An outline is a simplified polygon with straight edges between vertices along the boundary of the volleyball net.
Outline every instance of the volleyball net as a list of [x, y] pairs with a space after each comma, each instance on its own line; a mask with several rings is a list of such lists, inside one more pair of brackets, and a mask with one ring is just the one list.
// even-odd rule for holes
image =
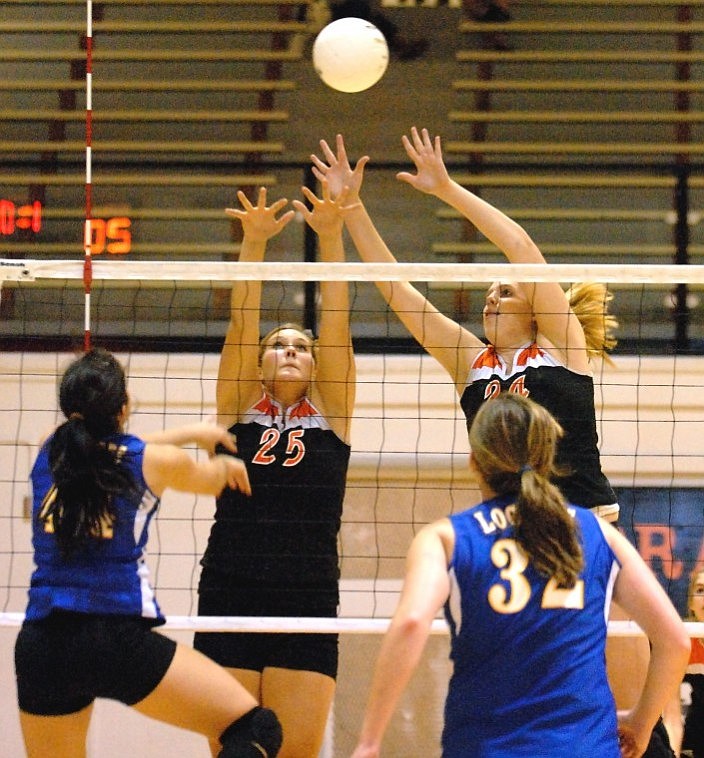
[[[339, 619], [239, 619], [197, 617], [196, 591], [202, 556], [213, 517], [214, 499], [168, 492], [150, 538], [149, 562], [157, 594], [172, 629], [294, 631], [383, 632], [395, 607], [401, 583], [406, 550], [419, 526], [472, 504], [477, 493], [467, 468], [468, 443], [464, 419], [451, 381], [434, 359], [420, 351], [398, 349], [402, 327], [377, 294], [373, 281], [414, 281], [436, 303], [463, 292], [468, 301], [468, 327], [481, 334], [481, 309], [487, 284], [494, 280], [575, 282], [603, 281], [616, 293], [611, 310], [643, 325], [643, 350], [639, 350], [639, 330], [630, 329], [628, 352], [616, 352], [613, 365], [595, 364], [596, 403], [603, 466], [621, 501], [620, 525], [658, 576], [678, 608], [685, 616], [687, 584], [694, 566], [704, 563], [704, 406], [701, 402], [702, 356], [653, 353], [648, 325], [655, 321], [654, 302], [667, 313], [667, 299], [683, 282], [694, 295], [704, 286], [704, 266], [428, 264], [173, 262], [94, 261], [90, 312], [85, 312], [83, 263], [79, 261], [3, 260], [1, 267], [5, 350], [0, 356], [4, 429], [0, 448], [3, 509], [0, 554], [1, 625], [17, 625], [21, 620], [32, 563], [31, 554], [29, 472], [42, 437], [60, 421], [56, 396], [57, 381], [72, 356], [83, 348], [83, 326], [89, 328], [94, 346], [113, 348], [125, 365], [134, 407], [129, 429], [137, 434], [205, 418], [215, 413], [215, 384], [220, 348], [229, 316], [229, 285], [235, 279], [263, 281], [262, 333], [276, 323], [307, 320], [302, 288], [321, 280], [349, 281], [357, 367], [357, 398], [352, 429], [352, 454], [340, 537], [341, 597]], [[611, 622], [610, 635], [635, 635], [640, 631], [628, 622]], [[446, 626], [439, 618], [432, 631], [445, 634]], [[372, 333], [378, 335], [372, 351], [365, 340]], [[691, 634], [701, 634], [700, 625], [690, 624]]]

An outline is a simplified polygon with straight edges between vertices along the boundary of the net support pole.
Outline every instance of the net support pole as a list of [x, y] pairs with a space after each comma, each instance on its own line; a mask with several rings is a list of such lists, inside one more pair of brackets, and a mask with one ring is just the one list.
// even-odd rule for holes
[[85, 162], [85, 209], [83, 277], [84, 291], [84, 350], [88, 351], [91, 346], [91, 325], [90, 321], [91, 309], [92, 261], [92, 225], [91, 221], [92, 215], [92, 43], [93, 38], [92, 29], [92, 0], [87, 0], [86, 7], [86, 107], [85, 130], [86, 143]]

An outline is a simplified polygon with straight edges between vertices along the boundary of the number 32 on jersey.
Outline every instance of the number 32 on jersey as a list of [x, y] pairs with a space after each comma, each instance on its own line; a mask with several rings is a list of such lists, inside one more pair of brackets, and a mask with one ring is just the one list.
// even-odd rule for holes
[[[495, 612], [503, 614], [513, 614], [518, 613], [525, 608], [531, 598], [532, 586], [525, 576], [525, 571], [529, 564], [528, 558], [514, 539], [504, 538], [496, 541], [492, 547], [490, 555], [493, 563], [500, 571], [500, 577], [508, 584], [508, 588], [503, 584], [494, 584], [489, 590], [487, 597], [490, 606]], [[579, 578], [572, 589], [560, 588], [555, 580], [550, 578], [542, 591], [541, 609], [569, 609], [578, 610], [584, 608], [584, 582]]]

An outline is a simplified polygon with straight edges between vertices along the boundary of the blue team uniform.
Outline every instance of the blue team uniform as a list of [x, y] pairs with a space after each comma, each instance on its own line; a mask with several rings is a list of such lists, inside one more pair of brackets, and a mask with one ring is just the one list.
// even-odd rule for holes
[[445, 611], [451, 631], [451, 656], [454, 666], [446, 702], [443, 741], [443, 758], [538, 758], [620, 758], [615, 703], [607, 680], [604, 651], [610, 600], [619, 565], [595, 518], [587, 509], [569, 507], [578, 525], [586, 565], [574, 590], [558, 590], [529, 564], [514, 539], [510, 516], [513, 498], [502, 496], [450, 517], [457, 538], [449, 569], [452, 589]]
[[36, 460], [31, 473], [33, 492], [33, 541], [35, 569], [32, 575], [26, 617], [29, 621], [47, 617], [54, 610], [83, 613], [131, 615], [153, 620], [154, 626], [165, 622], [149, 582], [149, 572], [144, 559], [149, 524], [159, 505], [159, 500], [149, 489], [143, 477], [142, 468], [145, 442], [131, 435], [115, 434], [104, 441], [130, 471], [136, 486], [136, 494], [129, 499], [119, 496], [115, 498], [116, 517], [114, 525], [104, 527], [103, 539], [92, 540], [68, 559], [61, 558], [55, 537], [39, 517], [46, 502], [55, 492], [48, 457], [49, 440], [44, 444]]

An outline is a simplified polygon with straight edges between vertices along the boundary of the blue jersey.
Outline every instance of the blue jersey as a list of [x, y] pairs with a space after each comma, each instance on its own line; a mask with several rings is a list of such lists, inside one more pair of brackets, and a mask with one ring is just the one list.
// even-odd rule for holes
[[511, 758], [545, 756], [561, 758], [620, 758], [615, 704], [606, 675], [605, 656], [608, 610], [619, 565], [593, 514], [584, 509], [570, 507], [579, 529], [586, 564], [574, 589], [562, 590], [535, 570], [515, 542], [511, 522], [512, 498], [502, 496], [450, 517], [455, 533], [455, 549], [450, 563], [451, 593], [445, 609], [451, 632], [451, 656], [454, 666], [446, 702], [443, 753], [444, 758]]
[[55, 492], [48, 456], [49, 440], [42, 446], [31, 473], [33, 492], [33, 541], [35, 568], [31, 580], [26, 618], [31, 620], [47, 617], [54, 609], [85, 613], [133, 615], [153, 619], [155, 625], [165, 622], [149, 582], [149, 572], [144, 560], [145, 547], [148, 537], [148, 525], [160, 502], [148, 488], [142, 473], [145, 442], [131, 435], [115, 434], [105, 440], [122, 464], [129, 469], [137, 489], [132, 498], [117, 497], [114, 502], [116, 517], [112, 525], [104, 525], [101, 536], [93, 539], [69, 558], [62, 557], [50, 525], [39, 517]]

